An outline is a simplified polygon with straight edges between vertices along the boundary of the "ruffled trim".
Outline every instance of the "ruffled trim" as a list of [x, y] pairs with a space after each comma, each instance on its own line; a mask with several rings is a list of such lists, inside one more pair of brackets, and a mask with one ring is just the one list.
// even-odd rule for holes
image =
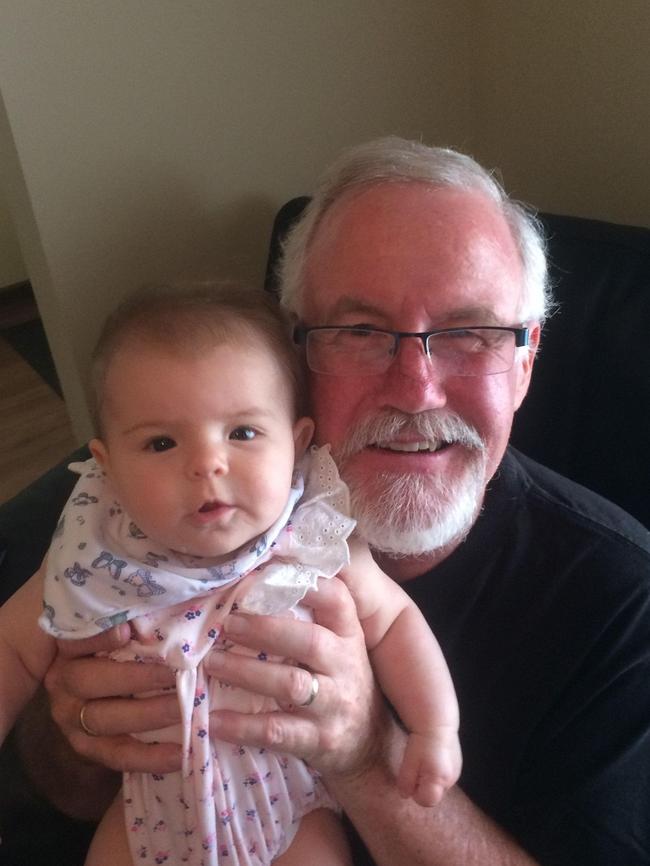
[[347, 487], [341, 480], [327, 445], [320, 448], [314, 446], [300, 468], [305, 476], [305, 492], [274, 548], [274, 556], [261, 570], [260, 578], [236, 604], [250, 613], [273, 615], [293, 609], [310, 589], [316, 589], [319, 577], [332, 578], [345, 565], [349, 563], [349, 552], [346, 540], [355, 528], [355, 521], [349, 517], [349, 496]]

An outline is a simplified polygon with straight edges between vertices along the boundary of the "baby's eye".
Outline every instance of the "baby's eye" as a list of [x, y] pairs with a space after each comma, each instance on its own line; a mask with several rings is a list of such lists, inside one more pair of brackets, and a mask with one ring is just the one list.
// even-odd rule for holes
[[175, 447], [176, 443], [171, 437], [165, 436], [157, 436], [148, 441], [145, 449], [155, 452], [162, 452]]
[[238, 441], [251, 441], [256, 437], [257, 433], [252, 427], [245, 426], [241, 426], [233, 429], [229, 437], [230, 439]]

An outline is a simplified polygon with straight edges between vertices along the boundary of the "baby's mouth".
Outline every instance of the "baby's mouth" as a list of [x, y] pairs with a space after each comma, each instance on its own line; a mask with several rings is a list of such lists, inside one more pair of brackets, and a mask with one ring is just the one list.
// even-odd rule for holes
[[235, 507], [226, 502], [216, 499], [214, 500], [206, 500], [198, 507], [194, 513], [194, 517], [198, 525], [211, 525], [225, 521], [234, 513]]

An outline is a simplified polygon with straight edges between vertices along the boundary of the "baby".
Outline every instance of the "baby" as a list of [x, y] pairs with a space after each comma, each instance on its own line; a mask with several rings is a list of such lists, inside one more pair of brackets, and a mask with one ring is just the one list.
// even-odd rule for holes
[[[208, 714], [217, 708], [259, 713], [279, 708], [273, 702], [205, 674], [202, 661], [210, 650], [249, 653], [222, 637], [223, 622], [232, 610], [309, 618], [302, 599], [318, 580], [340, 574], [352, 594], [378, 681], [410, 734], [398, 782], [403, 793], [424, 805], [434, 805], [459, 776], [458, 707], [441, 650], [412, 600], [378, 568], [358, 541], [351, 562], [347, 540], [355, 525], [349, 517], [347, 492], [326, 447], [309, 449], [314, 423], [303, 414], [302, 370], [282, 310], [263, 293], [213, 286], [139, 293], [120, 307], [106, 323], [92, 360], [97, 437], [89, 442], [93, 459], [70, 467], [81, 476], [64, 510], [44, 565], [0, 610], [0, 738], [4, 738], [54, 658], [56, 638], [84, 638], [129, 620], [133, 640], [113, 658], [167, 664], [175, 670], [182, 725], [142, 735], [145, 740], [182, 742], [183, 772], [160, 775], [126, 773], [122, 794], [105, 815], [88, 855], [87, 866], [104, 863], [283, 864], [303, 863], [306, 846], [313, 864], [347, 864], [351, 861], [335, 805], [318, 775], [297, 758], [211, 739]], [[440, 704], [413, 703], [412, 695], [445, 695]], [[317, 698], [318, 678], [314, 676], [306, 707]]]

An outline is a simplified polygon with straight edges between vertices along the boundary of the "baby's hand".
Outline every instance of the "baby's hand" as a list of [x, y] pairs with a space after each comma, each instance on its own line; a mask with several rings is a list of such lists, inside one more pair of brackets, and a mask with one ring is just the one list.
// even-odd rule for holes
[[456, 782], [460, 775], [462, 760], [457, 730], [450, 726], [440, 726], [428, 734], [410, 733], [397, 781], [399, 792], [405, 797], [412, 797], [419, 805], [428, 807], [437, 805], [442, 799], [446, 790]]

